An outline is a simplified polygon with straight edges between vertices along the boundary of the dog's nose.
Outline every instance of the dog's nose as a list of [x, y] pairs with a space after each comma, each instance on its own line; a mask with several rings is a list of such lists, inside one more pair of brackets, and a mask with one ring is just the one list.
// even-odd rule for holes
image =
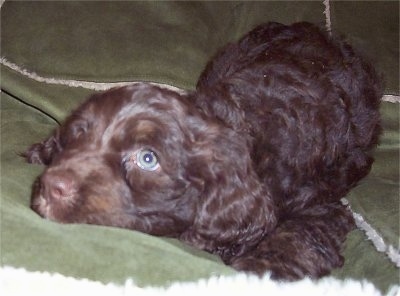
[[45, 198], [58, 200], [59, 199], [72, 198], [76, 190], [74, 178], [72, 174], [67, 171], [48, 171], [42, 176], [41, 181], [44, 189], [43, 193]]

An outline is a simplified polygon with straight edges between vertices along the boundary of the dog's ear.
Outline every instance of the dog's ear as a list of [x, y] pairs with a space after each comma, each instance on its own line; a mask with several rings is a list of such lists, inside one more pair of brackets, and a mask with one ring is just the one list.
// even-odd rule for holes
[[38, 164], [49, 165], [55, 155], [62, 151], [62, 148], [60, 142], [60, 132], [58, 128], [57, 128], [50, 137], [43, 141], [39, 143], [34, 144], [25, 152], [21, 154], [29, 163]]
[[[28, 163], [48, 165], [53, 161], [54, 157], [64, 150], [67, 145], [85, 134], [90, 127], [89, 119], [85, 118], [82, 118], [82, 114], [90, 113], [86, 111], [89, 100], [68, 116], [62, 124], [58, 126], [48, 138], [41, 142], [31, 145], [27, 151], [21, 154], [27, 161]], [[95, 99], [95, 95], [91, 96]]]
[[271, 197], [269, 193], [259, 180], [254, 170], [246, 138], [229, 128], [220, 128], [216, 129], [209, 127], [202, 136], [202, 141], [198, 141], [195, 146], [197, 150], [192, 158], [190, 175], [196, 175], [198, 179], [202, 179], [203, 187], [194, 223], [181, 237], [182, 240], [196, 247], [218, 254], [225, 260], [241, 254], [254, 245], [269, 231], [276, 226], [275, 208]]

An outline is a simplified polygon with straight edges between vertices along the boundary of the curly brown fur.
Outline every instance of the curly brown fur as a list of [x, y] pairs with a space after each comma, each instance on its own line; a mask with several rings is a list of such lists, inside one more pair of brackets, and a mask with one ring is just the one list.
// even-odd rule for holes
[[[26, 153], [28, 162], [44, 164], [48, 166], [35, 183], [32, 198], [32, 208], [43, 217], [64, 223], [89, 223], [128, 228], [156, 235], [176, 237], [196, 247], [220, 255], [223, 260], [237, 269], [262, 274], [269, 270], [274, 278], [293, 280], [308, 276], [317, 278], [342, 265], [344, 260], [340, 254], [346, 235], [353, 227], [352, 215], [339, 200], [368, 173], [373, 161], [369, 151], [377, 144], [380, 128], [379, 106], [381, 87], [374, 69], [344, 42], [333, 40], [312, 24], [299, 23], [288, 26], [276, 23], [267, 23], [257, 27], [237, 42], [226, 46], [209, 63], [199, 79], [196, 91], [186, 96], [144, 83], [115, 89], [93, 96], [75, 111], [50, 138], [31, 147]], [[140, 154], [147, 153], [143, 165]]]

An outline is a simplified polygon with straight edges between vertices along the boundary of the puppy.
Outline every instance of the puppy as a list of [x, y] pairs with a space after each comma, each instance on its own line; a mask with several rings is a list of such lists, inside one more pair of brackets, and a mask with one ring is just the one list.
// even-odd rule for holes
[[43, 217], [62, 223], [86, 223], [126, 228], [160, 236], [175, 237], [191, 245], [218, 255], [234, 268], [259, 274], [270, 272], [273, 278], [291, 280], [307, 277], [317, 278], [344, 264], [340, 253], [347, 234], [354, 226], [352, 215], [340, 201], [357, 182], [369, 173], [372, 163], [371, 150], [376, 146], [381, 129], [378, 109], [382, 93], [380, 81], [374, 69], [344, 42], [333, 40], [317, 27], [308, 23], [298, 23], [288, 26], [276, 23], [267, 23], [257, 27], [236, 42], [226, 46], [210, 61], [201, 75], [195, 91], [182, 94], [145, 83], [139, 83], [93, 95], [82, 105], [46, 140], [30, 147], [25, 155], [28, 162], [47, 165], [46, 169], [33, 186], [31, 208]]

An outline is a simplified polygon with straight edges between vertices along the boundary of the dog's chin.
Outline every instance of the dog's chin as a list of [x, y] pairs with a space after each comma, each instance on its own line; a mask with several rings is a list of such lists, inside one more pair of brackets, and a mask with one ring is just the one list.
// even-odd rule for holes
[[40, 217], [58, 222], [58, 220], [53, 216], [51, 206], [48, 200], [43, 197], [42, 192], [42, 188], [40, 180], [40, 177], [38, 177], [33, 184], [32, 189], [30, 208], [40, 216]]
[[54, 216], [52, 213], [51, 207], [49, 203], [46, 199], [42, 198], [44, 197], [40, 195], [33, 198], [32, 199], [30, 208], [40, 216], [40, 217], [58, 222], [58, 221]]
[[76, 221], [75, 219], [71, 219], [72, 215], [66, 214], [72, 210], [67, 210], [68, 208], [67, 206], [58, 204], [49, 200], [45, 198], [41, 195], [38, 195], [32, 198], [30, 208], [35, 212], [41, 217], [51, 221], [65, 224], [74, 223], [86, 223], [86, 221]]

